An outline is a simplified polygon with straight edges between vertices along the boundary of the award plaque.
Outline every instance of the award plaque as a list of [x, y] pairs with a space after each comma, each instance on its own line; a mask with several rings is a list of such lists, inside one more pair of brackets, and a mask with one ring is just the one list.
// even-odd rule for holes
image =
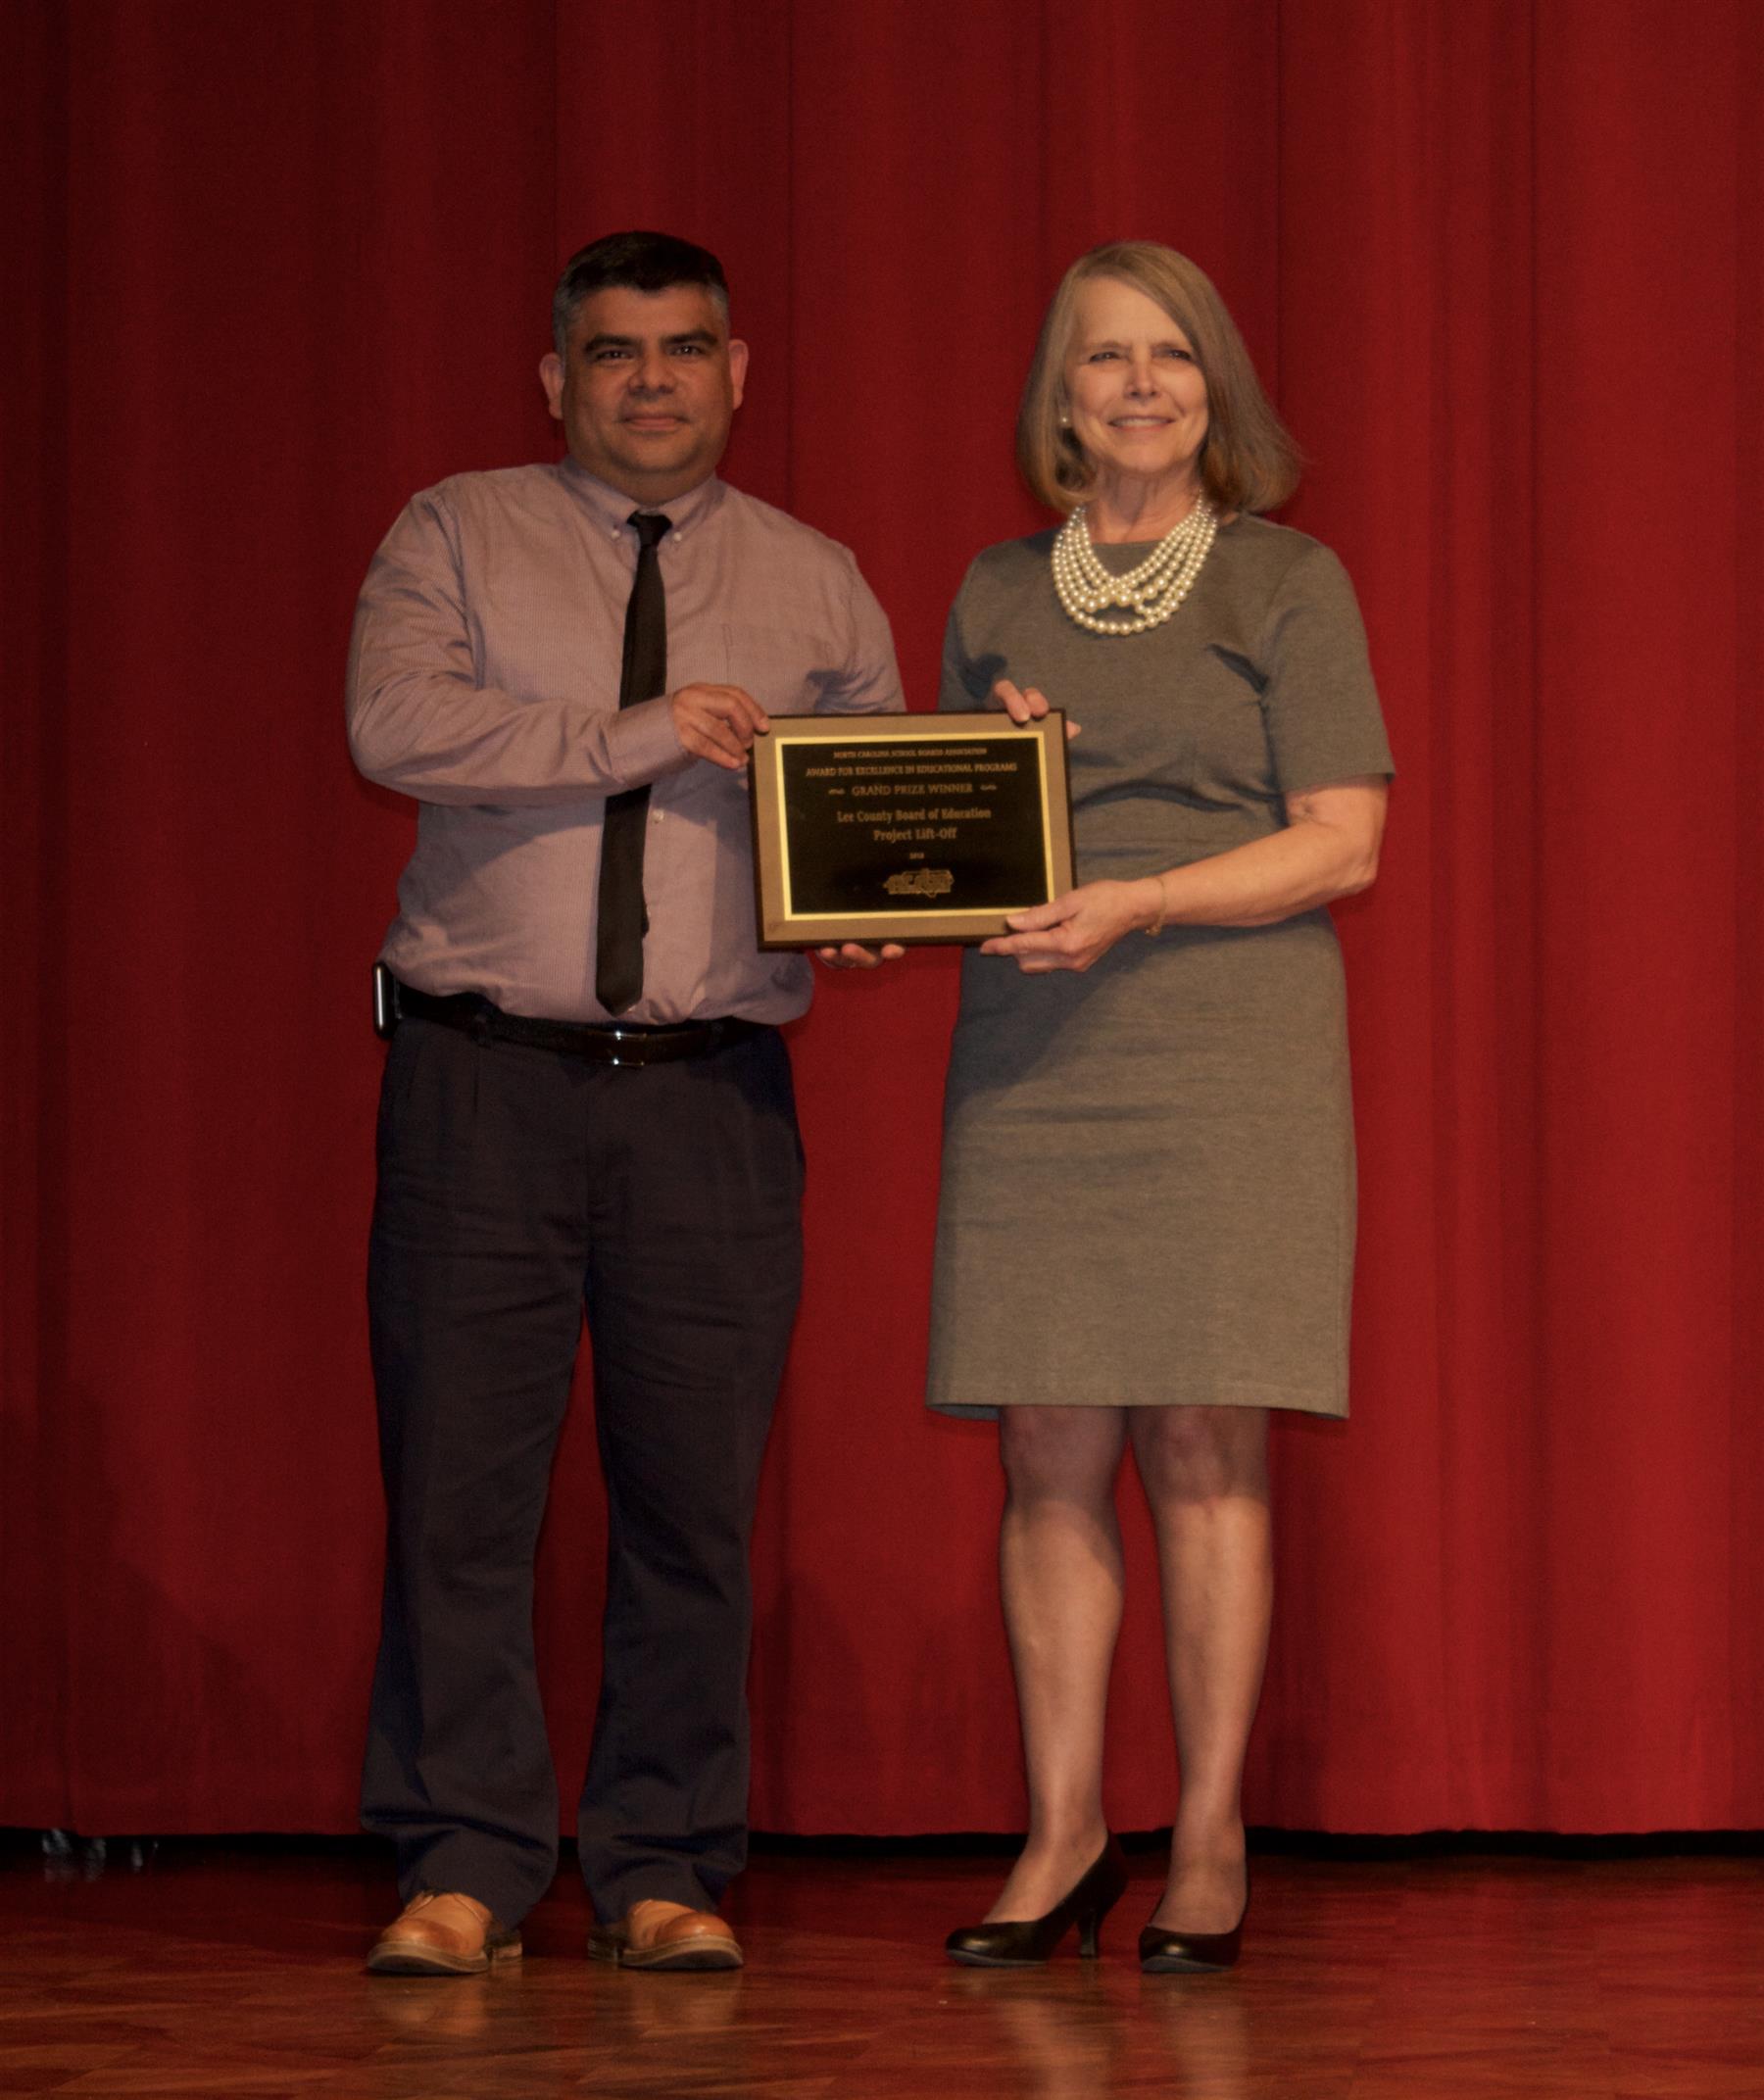
[[1064, 713], [1054, 710], [1023, 726], [999, 712], [772, 716], [769, 733], [756, 739], [749, 758], [760, 947], [769, 950], [859, 943], [971, 944], [1007, 932], [1006, 914], [1049, 902], [1074, 884]]

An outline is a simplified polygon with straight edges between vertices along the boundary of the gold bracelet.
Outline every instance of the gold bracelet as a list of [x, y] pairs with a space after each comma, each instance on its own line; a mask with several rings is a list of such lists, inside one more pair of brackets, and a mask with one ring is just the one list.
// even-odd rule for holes
[[1142, 930], [1151, 938], [1156, 938], [1161, 932], [1166, 922], [1168, 907], [1161, 877], [1153, 878], [1157, 885], [1159, 901], [1156, 917]]

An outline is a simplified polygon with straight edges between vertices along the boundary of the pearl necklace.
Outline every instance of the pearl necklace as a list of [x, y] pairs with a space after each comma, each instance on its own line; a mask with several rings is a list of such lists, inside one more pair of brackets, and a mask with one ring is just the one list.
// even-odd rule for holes
[[[1098, 634], [1116, 636], [1143, 633], [1167, 621], [1189, 594], [1206, 559], [1217, 530], [1216, 513], [1202, 497], [1142, 562], [1126, 574], [1113, 575], [1102, 563], [1091, 541], [1083, 506], [1073, 511], [1055, 539], [1051, 556], [1054, 581], [1062, 609], [1075, 622]], [[1131, 616], [1112, 619], [1098, 616], [1110, 608], [1122, 608]]]

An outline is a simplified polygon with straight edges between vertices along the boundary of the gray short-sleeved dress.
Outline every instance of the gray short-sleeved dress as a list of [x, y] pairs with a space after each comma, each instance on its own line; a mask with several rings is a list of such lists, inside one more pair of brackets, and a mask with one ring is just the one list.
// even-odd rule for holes
[[[948, 1079], [928, 1399], [944, 1413], [989, 1416], [1002, 1404], [1245, 1404], [1344, 1415], [1354, 1214], [1354, 1166], [1342, 967], [1332, 920], [1320, 910], [1258, 929], [1167, 927], [1155, 940], [1131, 932], [1086, 973], [1022, 974], [1013, 960], [967, 953]], [[998, 677], [1039, 688], [1083, 727], [1070, 752], [1079, 880], [1142, 877], [1268, 835], [1284, 824], [1283, 795], [1393, 768], [1356, 605], [1343, 566], [1319, 542], [1253, 517], [1223, 526], [1190, 597], [1165, 626], [1131, 637], [1097, 637], [1065, 615], [1051, 580], [1052, 532], [987, 549], [970, 568], [951, 615], [940, 703], [947, 709], [983, 708]], [[1117, 573], [1145, 559], [1147, 545], [1098, 549]]]

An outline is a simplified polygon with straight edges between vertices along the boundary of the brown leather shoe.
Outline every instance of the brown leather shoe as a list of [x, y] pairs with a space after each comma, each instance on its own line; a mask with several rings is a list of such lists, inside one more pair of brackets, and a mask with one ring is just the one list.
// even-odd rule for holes
[[426, 1891], [415, 1896], [375, 1942], [366, 1964], [371, 1973], [385, 1975], [446, 1977], [482, 1974], [496, 1965], [521, 1957], [519, 1933], [500, 1929], [487, 1907], [468, 1895]]
[[682, 1971], [709, 1971], [741, 1968], [745, 1957], [728, 1925], [714, 1914], [655, 1898], [636, 1902], [623, 1920], [611, 1926], [598, 1926], [590, 1932], [587, 1951], [591, 1958], [633, 1969]]

